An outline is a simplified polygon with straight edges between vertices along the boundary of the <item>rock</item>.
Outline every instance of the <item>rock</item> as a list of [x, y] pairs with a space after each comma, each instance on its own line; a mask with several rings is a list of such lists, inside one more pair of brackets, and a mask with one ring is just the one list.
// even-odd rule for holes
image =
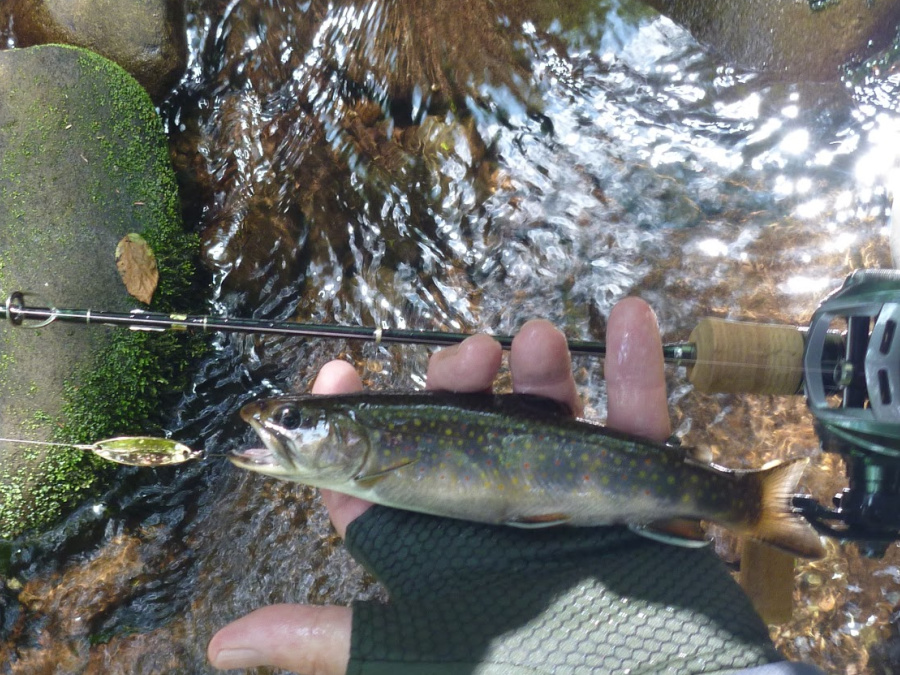
[[3, 0], [9, 4], [6, 10], [12, 18], [13, 33], [20, 47], [51, 43], [68, 44], [88, 48], [116, 62], [133, 76], [147, 89], [154, 101], [158, 102], [166, 96], [182, 75], [186, 67], [187, 51], [183, 0]]
[[753, 70], [780, 73], [800, 79], [825, 80], [838, 78], [842, 65], [868, 57], [888, 45], [895, 35], [900, 18], [900, 3], [882, 0], [838, 0], [814, 10], [806, 0], [645, 0], [652, 6], [687, 28], [701, 42], [708, 44], [735, 65]]
[[[18, 289], [40, 293], [26, 298], [27, 303], [126, 311], [133, 306], [119, 277], [115, 260], [116, 244], [129, 232], [139, 232], [154, 250], [159, 265], [162, 296], [170, 297], [184, 287], [180, 279], [194, 239], [182, 233], [178, 196], [161, 123], [145, 90], [119, 66], [92, 52], [74, 47], [41, 46], [0, 52], [0, 297]], [[163, 337], [95, 327], [53, 325], [37, 331], [0, 324], [0, 437], [91, 442], [137, 427], [158, 404], [159, 382], [172, 377], [155, 371]], [[88, 453], [2, 443], [0, 447], [0, 537], [6, 538], [58, 516], [64, 504], [93, 481], [95, 472]]]

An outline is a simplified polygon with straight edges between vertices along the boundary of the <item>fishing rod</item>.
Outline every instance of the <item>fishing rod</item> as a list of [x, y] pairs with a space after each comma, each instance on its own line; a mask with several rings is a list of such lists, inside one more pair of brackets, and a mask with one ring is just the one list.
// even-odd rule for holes
[[[825, 450], [840, 453], [845, 461], [849, 486], [834, 498], [834, 508], [825, 507], [809, 497], [795, 497], [794, 506], [823, 534], [843, 540], [854, 540], [863, 553], [875, 557], [883, 555], [891, 541], [900, 540], [900, 316], [900, 272], [891, 270], [857, 270], [847, 277], [843, 285], [821, 303], [807, 328], [703, 318], [686, 341], [663, 346], [664, 360], [687, 367], [688, 379], [702, 392], [748, 393], [790, 395], [805, 394]], [[127, 313], [28, 306], [23, 292], [11, 293], [0, 308], [0, 317], [14, 326], [44, 326], [54, 322], [121, 326], [144, 331], [208, 331], [364, 340], [380, 343], [410, 343], [440, 346], [456, 344], [470, 336], [460, 333], [314, 324], [240, 318], [155, 313], [137, 309]], [[605, 357], [607, 347], [601, 342], [568, 340], [571, 353]], [[505, 348], [510, 348], [512, 336], [493, 336]]]
[[[687, 367], [689, 380], [700, 390], [706, 392], [780, 393], [797, 394], [802, 388], [803, 366], [802, 362], [803, 328], [706, 318], [700, 322], [688, 341], [664, 344], [662, 349], [665, 362]], [[136, 309], [126, 312], [32, 306], [25, 303], [25, 293], [17, 291], [8, 296], [0, 309], [0, 320], [5, 319], [14, 326], [38, 328], [54, 323], [117, 326], [139, 331], [184, 331], [279, 335], [311, 338], [344, 339], [385, 343], [448, 346], [460, 343], [472, 334], [429, 330], [384, 328], [200, 315], [168, 314]], [[606, 357], [605, 342], [567, 339], [568, 352], [576, 356]], [[510, 349], [514, 335], [491, 335], [505, 349]], [[826, 363], [830, 373], [834, 366]]]
[[[204, 315], [170, 314], [150, 312], [138, 309], [127, 312], [112, 312], [87, 309], [64, 309], [52, 307], [33, 307], [25, 304], [25, 293], [17, 291], [8, 296], [5, 303], [0, 309], [0, 320], [5, 319], [15, 326], [29, 325], [25, 322], [37, 322], [33, 327], [41, 327], [53, 323], [95, 324], [126, 327], [137, 331], [217, 331], [229, 333], [268, 334], [313, 338], [326, 338], [371, 341], [377, 343], [392, 343], [446, 346], [457, 344], [468, 338], [470, 334], [440, 331], [380, 328], [357, 326], [318, 324], [243, 318], [219, 317]], [[692, 362], [695, 357], [693, 343], [676, 343], [663, 346], [664, 359], [675, 362]], [[571, 354], [605, 356], [606, 348], [603, 342], [568, 340], [568, 346]], [[494, 338], [507, 350], [511, 345], [513, 336], [495, 334]]]

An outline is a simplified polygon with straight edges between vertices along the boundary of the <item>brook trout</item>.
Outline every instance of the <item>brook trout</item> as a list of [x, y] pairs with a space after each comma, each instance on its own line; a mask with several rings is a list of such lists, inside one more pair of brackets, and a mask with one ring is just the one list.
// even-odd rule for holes
[[335, 490], [387, 506], [479, 522], [534, 527], [562, 524], [581, 526], [624, 524], [643, 526], [673, 521], [711, 521], [799, 556], [819, 557], [824, 553], [818, 536], [808, 523], [792, 511], [791, 498], [808, 459], [800, 458], [758, 470], [736, 471], [696, 461], [679, 446], [652, 442], [571, 417], [566, 406], [547, 398], [520, 394], [492, 395], [426, 392], [279, 397], [249, 404], [240, 413], [262, 439], [266, 447], [238, 452], [229, 457], [237, 466], [271, 476]]

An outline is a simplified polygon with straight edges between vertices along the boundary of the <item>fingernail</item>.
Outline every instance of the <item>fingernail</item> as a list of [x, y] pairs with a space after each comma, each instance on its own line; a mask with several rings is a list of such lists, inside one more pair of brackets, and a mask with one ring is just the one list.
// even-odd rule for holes
[[234, 649], [222, 649], [216, 655], [212, 665], [219, 669], [232, 669], [253, 667], [259, 665], [263, 662], [261, 654], [254, 649], [244, 648], [238, 648]]

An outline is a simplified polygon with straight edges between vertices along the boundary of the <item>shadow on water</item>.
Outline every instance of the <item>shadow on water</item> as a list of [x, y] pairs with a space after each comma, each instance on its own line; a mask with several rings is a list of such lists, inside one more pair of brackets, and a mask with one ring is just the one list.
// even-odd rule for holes
[[[786, 82], [725, 67], [676, 26], [635, 2], [470, 2], [461, 8], [448, 2], [189, 1], [189, 72], [163, 109], [190, 224], [203, 234], [205, 260], [214, 278], [209, 312], [355, 324], [511, 332], [532, 316], [547, 316], [574, 338], [601, 338], [611, 305], [626, 294], [640, 294], [656, 308], [666, 340], [683, 339], [703, 315], [801, 324], [853, 267], [889, 265], [886, 224], [900, 133], [893, 51], [835, 84]], [[169, 420], [174, 437], [210, 453], [205, 461], [180, 469], [122, 470], [117, 486], [41, 537], [22, 539], [0, 556], [6, 583], [0, 598], [2, 672], [206, 673], [205, 644], [218, 627], [260, 605], [275, 602], [344, 602], [381, 593], [342, 550], [311, 490], [235, 470], [221, 454], [255, 442], [236, 414], [243, 402], [273, 393], [306, 389], [319, 366], [336, 356], [357, 362], [373, 387], [422, 385], [426, 351], [270, 338], [221, 336]], [[835, 672], [873, 672], [898, 662], [893, 622], [898, 604], [896, 547], [881, 562], [862, 559], [853, 549], [832, 547], [826, 560], [798, 567], [795, 621], [772, 631], [782, 650]], [[709, 446], [724, 465], [747, 466], [790, 455], [816, 455], [808, 486], [824, 500], [844, 484], [836, 458], [821, 456], [802, 400], [698, 395], [673, 370], [669, 381], [673, 422], [688, 443]], [[583, 360], [575, 373], [593, 415], [603, 417], [602, 366]]]

